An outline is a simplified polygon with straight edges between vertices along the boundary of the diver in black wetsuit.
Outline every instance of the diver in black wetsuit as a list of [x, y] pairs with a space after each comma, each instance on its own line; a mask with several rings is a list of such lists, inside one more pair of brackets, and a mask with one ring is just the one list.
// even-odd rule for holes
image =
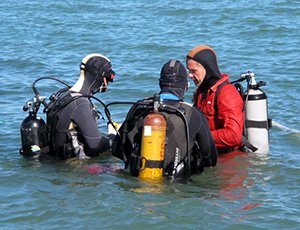
[[[203, 113], [197, 108], [183, 101], [184, 94], [188, 88], [187, 73], [185, 67], [177, 60], [170, 60], [162, 67], [159, 83], [161, 89], [160, 98], [165, 108], [171, 107], [169, 112], [166, 108], [160, 112], [165, 116], [167, 123], [166, 140], [165, 144], [163, 168], [163, 175], [177, 178], [187, 176], [191, 173], [202, 172], [205, 167], [215, 166], [217, 161], [217, 151], [206, 119]], [[152, 110], [151, 106], [147, 106], [147, 101], [149, 101], [149, 105], [153, 104], [153, 99], [144, 99], [133, 105], [128, 113], [126, 118], [119, 130], [120, 136], [116, 136], [112, 148], [113, 155], [121, 159], [125, 162], [125, 169], [129, 164], [132, 175], [138, 176], [141, 163], [141, 144], [143, 125], [143, 120]], [[186, 120], [186, 124], [182, 118], [178, 114], [178, 110], [183, 114]], [[188, 126], [188, 139], [186, 132], [186, 125]]]
[[71, 157], [76, 157], [83, 159], [93, 156], [97, 156], [100, 152], [104, 152], [110, 148], [110, 138], [101, 135], [98, 129], [98, 115], [89, 98], [94, 94], [98, 92], [105, 92], [108, 86], [108, 82], [112, 82], [114, 78], [115, 74], [112, 68], [110, 60], [106, 57], [100, 54], [90, 54], [83, 59], [80, 65], [80, 77], [73, 87], [69, 89], [62, 89], [52, 96], [52, 101], [48, 107], [47, 116], [47, 123], [50, 129], [50, 154], [58, 156], [64, 159]]

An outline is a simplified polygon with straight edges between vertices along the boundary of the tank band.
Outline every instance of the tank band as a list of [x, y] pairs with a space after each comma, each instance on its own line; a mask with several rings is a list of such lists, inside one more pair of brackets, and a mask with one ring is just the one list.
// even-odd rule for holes
[[145, 168], [163, 168], [164, 164], [164, 161], [150, 160], [146, 160], [145, 164]]
[[260, 100], [267, 99], [267, 97], [265, 93], [261, 94], [255, 95], [249, 95], [248, 98], [249, 101], [256, 100]]
[[250, 120], [246, 120], [245, 122], [246, 128], [257, 128], [268, 129], [266, 130], [270, 129], [269, 123], [268, 120], [262, 121], [256, 121]]

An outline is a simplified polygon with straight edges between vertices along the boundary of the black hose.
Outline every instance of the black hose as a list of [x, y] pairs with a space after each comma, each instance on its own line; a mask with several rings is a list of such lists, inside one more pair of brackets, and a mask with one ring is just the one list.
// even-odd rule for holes
[[[123, 139], [117, 128], [113, 123], [110, 112], [109, 113], [108, 107], [112, 105], [124, 104], [127, 105], [140, 105], [149, 106], [149, 100], [147, 103], [142, 100], [139, 101], [135, 102], [111, 102], [104, 106], [105, 113], [109, 123], [111, 124], [116, 131], [117, 135], [120, 137], [121, 141], [121, 150], [124, 162], [125, 162], [125, 168], [127, 168], [129, 162], [127, 156], [126, 156], [123, 143], [125, 143], [125, 139], [124, 141], [125, 135], [123, 135]], [[131, 117], [132, 113], [130, 113], [131, 109], [126, 116], [124, 124], [123, 123], [124, 127], [122, 130], [127, 133], [127, 125], [128, 125], [126, 121], [127, 120]]]
[[117, 128], [113, 123], [110, 112], [109, 113], [108, 107], [112, 105], [122, 105], [120, 104], [127, 105], [148, 105], [149, 103], [144, 102], [144, 103], [141, 101], [137, 101], [139, 102], [112, 102], [105, 105], [104, 106], [104, 110], [109, 123], [111, 124], [116, 131], [119, 136], [121, 137], [120, 133], [119, 133]]
[[65, 85], [69, 88], [71, 88], [71, 86], [66, 82], [57, 78], [53, 77], [41, 77], [37, 79], [33, 82], [32, 87], [33, 90], [36, 96], [39, 96], [39, 93], [36, 87], [35, 86], [36, 83], [41, 80], [48, 79], [57, 81]]
[[105, 105], [106, 106], [104, 102], [98, 98], [94, 96], [89, 96], [89, 98], [92, 98], [99, 102], [105, 109]]

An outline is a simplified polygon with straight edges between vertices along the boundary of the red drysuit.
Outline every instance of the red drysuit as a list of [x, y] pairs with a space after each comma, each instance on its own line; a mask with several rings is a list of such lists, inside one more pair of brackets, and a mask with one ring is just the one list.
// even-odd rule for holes
[[[218, 94], [216, 102], [215, 100], [215, 96], [218, 86], [224, 82], [228, 81], [228, 74], [222, 74], [222, 77], [218, 82], [208, 89], [206, 97], [205, 98], [205, 93], [200, 93], [199, 90], [196, 91], [194, 97], [194, 104], [203, 111], [208, 121], [217, 148], [234, 149], [242, 146], [242, 138], [244, 122], [244, 118], [243, 107], [244, 103], [239, 93], [233, 84], [226, 84], [221, 87]], [[215, 106], [215, 102], [217, 103]]]

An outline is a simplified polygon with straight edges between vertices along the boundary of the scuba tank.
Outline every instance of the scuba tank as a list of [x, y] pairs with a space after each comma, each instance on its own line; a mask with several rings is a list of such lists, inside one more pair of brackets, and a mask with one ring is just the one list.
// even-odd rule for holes
[[[19, 151], [21, 155], [28, 156], [34, 156], [39, 155], [42, 153], [50, 153], [51, 149], [53, 152], [53, 145], [52, 140], [53, 136], [51, 130], [57, 120], [53, 122], [49, 122], [49, 115], [50, 111], [53, 113], [57, 112], [62, 106], [68, 104], [73, 100], [81, 96], [76, 96], [62, 102], [57, 107], [55, 112], [53, 106], [57, 104], [53, 103], [59, 98], [56, 97], [72, 87], [64, 81], [57, 78], [51, 77], [40, 77], [33, 82], [32, 87], [33, 91], [35, 95], [32, 100], [26, 102], [23, 108], [24, 111], [29, 111], [29, 115], [24, 119], [20, 127], [21, 139], [22, 145]], [[57, 92], [51, 95], [47, 104], [45, 96], [41, 96], [35, 85], [38, 81], [45, 80], [54, 80], [59, 82], [66, 86], [66, 88], [61, 89]], [[44, 107], [43, 113], [46, 113], [47, 119], [47, 125], [42, 118], [37, 116], [38, 109], [39, 110], [41, 103]], [[93, 96], [82, 96], [85, 97], [92, 98], [96, 100], [104, 106], [106, 105], [99, 99]], [[98, 110], [94, 109], [97, 113], [101, 114]]]
[[247, 79], [247, 90], [243, 94], [244, 105], [245, 115], [245, 125], [244, 130], [245, 136], [248, 141], [252, 146], [249, 150], [256, 153], [267, 154], [269, 151], [269, 130], [271, 127], [271, 119], [268, 118], [268, 110], [267, 97], [265, 93], [260, 89], [261, 86], [265, 86], [266, 84], [264, 81], [256, 82], [254, 73], [248, 72], [240, 75], [242, 80]]
[[154, 95], [154, 111], [146, 116], [144, 119], [142, 136], [141, 147], [141, 165], [139, 174], [139, 178], [143, 180], [151, 179], [152, 180], [161, 180], [163, 176], [163, 168], [165, 147], [166, 131], [167, 124], [165, 118], [158, 110], [160, 99], [159, 95]]
[[33, 82], [32, 87], [35, 95], [32, 100], [28, 101], [23, 107], [23, 111], [28, 111], [29, 115], [23, 120], [20, 127], [21, 141], [21, 147], [18, 152], [22, 155], [30, 157], [33, 156], [37, 156], [43, 153], [49, 153], [49, 140], [48, 127], [44, 120], [40, 117], [36, 115], [42, 103], [44, 107], [44, 113], [48, 107], [48, 105], [46, 102], [46, 97], [41, 96], [35, 85], [38, 81], [45, 79], [49, 79], [57, 81], [69, 87], [71, 87], [65, 82], [56, 78], [50, 77], [42, 77], [37, 79]]
[[45, 148], [48, 147], [48, 141], [47, 126], [44, 120], [36, 115], [40, 105], [40, 101], [44, 101], [46, 99], [43, 97], [37, 97], [32, 98], [32, 101], [28, 101], [23, 108], [24, 111], [29, 111], [29, 115], [25, 118], [21, 124], [20, 129], [22, 147], [20, 149], [20, 154], [29, 157], [33, 156], [38, 155], [42, 152], [46, 151]]

